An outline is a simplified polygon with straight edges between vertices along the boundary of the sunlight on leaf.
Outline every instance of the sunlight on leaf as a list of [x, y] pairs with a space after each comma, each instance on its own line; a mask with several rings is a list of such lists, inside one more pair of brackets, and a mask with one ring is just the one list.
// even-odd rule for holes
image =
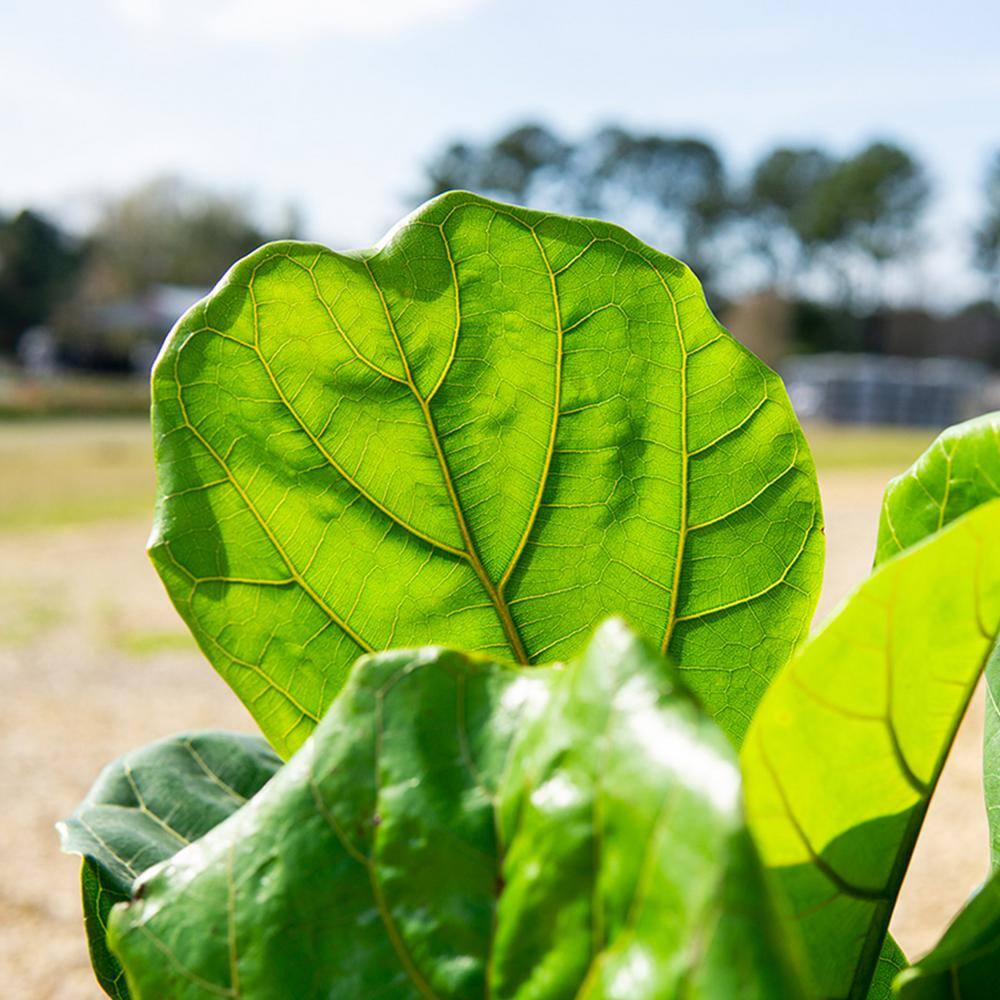
[[1000, 501], [992, 500], [877, 568], [779, 675], [761, 703], [742, 753], [750, 822], [766, 864], [774, 870], [790, 898], [804, 936], [820, 997], [863, 997], [867, 992], [895, 900], [930, 797], [955, 733], [994, 642], [1000, 622]]
[[160, 496], [150, 552], [173, 600], [211, 661], [248, 706], [277, 750], [288, 755], [311, 733], [359, 653], [432, 641], [529, 663], [567, 658], [606, 615], [620, 612], [678, 661], [688, 682], [728, 734], [738, 742], [770, 678], [805, 634], [817, 597], [823, 553], [821, 513], [812, 461], [780, 380], [719, 327], [689, 269], [610, 224], [542, 214], [455, 192], [432, 201], [400, 224], [379, 248], [342, 255], [308, 243], [271, 244], [235, 266], [222, 284], [180, 322], [165, 346], [154, 374], [154, 422]]

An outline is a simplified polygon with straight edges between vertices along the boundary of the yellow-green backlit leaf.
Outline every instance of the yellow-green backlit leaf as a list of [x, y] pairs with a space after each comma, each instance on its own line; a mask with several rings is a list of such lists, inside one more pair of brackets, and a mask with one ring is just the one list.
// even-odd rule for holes
[[[883, 504], [876, 561], [882, 562], [979, 506], [1000, 496], [1000, 414], [991, 413], [947, 429], [912, 467], [889, 484]], [[939, 998], [951, 1000], [991, 997], [995, 993], [1000, 962], [1000, 880], [995, 873], [962, 910], [933, 949], [896, 981], [898, 994], [908, 1000]], [[997, 706], [997, 694], [1000, 689], [1000, 659], [995, 648], [985, 667], [987, 692], [984, 749], [984, 784], [994, 866], [1000, 853], [1000, 712]]]
[[749, 819], [765, 861], [782, 883], [797, 914], [817, 981], [817, 995], [825, 998], [864, 997], [868, 989], [891, 911], [930, 796], [959, 723], [1000, 626], [1000, 500], [975, 509], [879, 567], [779, 674], [760, 705], [742, 752]]
[[688, 682], [731, 738], [739, 740], [768, 681], [806, 631], [816, 599], [822, 560], [821, 512], [811, 457], [779, 379], [720, 328], [689, 268], [607, 223], [548, 215], [453, 192], [422, 206], [376, 248], [342, 255], [309, 243], [270, 244], [235, 266], [215, 292], [182, 318], [154, 369], [154, 414], [159, 500], [150, 552], [173, 600], [211, 661], [250, 708], [277, 750], [287, 755], [307, 737], [362, 652], [436, 642], [530, 663], [569, 657], [607, 614], [622, 613], [680, 664]]

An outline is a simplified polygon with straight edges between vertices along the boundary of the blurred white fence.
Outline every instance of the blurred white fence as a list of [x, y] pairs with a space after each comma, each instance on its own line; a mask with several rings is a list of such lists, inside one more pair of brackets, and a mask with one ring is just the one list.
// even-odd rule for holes
[[1000, 406], [1000, 382], [987, 366], [978, 362], [952, 358], [930, 358], [920, 359], [868, 354], [820, 354], [790, 358], [780, 368], [794, 406], [801, 418], [847, 423], [911, 425], [944, 427]]

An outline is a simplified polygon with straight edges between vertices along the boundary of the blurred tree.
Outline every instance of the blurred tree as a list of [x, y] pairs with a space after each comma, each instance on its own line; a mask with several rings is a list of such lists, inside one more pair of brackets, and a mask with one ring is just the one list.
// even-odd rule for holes
[[742, 204], [751, 233], [751, 252], [758, 256], [766, 266], [772, 285], [787, 286], [809, 261], [817, 247], [811, 215], [816, 211], [817, 191], [829, 178], [835, 167], [835, 160], [827, 151], [813, 147], [778, 147], [761, 157], [753, 169]]
[[920, 222], [929, 198], [930, 187], [922, 165], [907, 151], [891, 143], [878, 140], [839, 162], [815, 188], [811, 206], [806, 213], [801, 236], [805, 243], [828, 251], [827, 265], [845, 275], [851, 259], [860, 260], [873, 267], [876, 277], [887, 262], [906, 256], [916, 248]]
[[169, 177], [157, 179], [108, 204], [89, 238], [85, 279], [91, 292], [98, 290], [114, 295], [137, 294], [156, 282], [198, 286], [213, 284], [234, 261], [266, 241], [264, 233], [251, 221], [244, 205], [237, 199], [224, 197]]
[[457, 187], [526, 204], [555, 206], [562, 211], [614, 218], [696, 266], [704, 277], [710, 266], [708, 247], [730, 205], [725, 168], [719, 153], [709, 144], [699, 139], [634, 134], [619, 126], [607, 126], [575, 143], [568, 143], [542, 124], [523, 124], [486, 143], [454, 142], [431, 159], [426, 171], [425, 198]]
[[794, 353], [841, 352], [855, 352], [863, 349], [864, 319], [855, 312], [838, 304], [803, 297], [795, 300], [791, 324], [794, 338]]
[[668, 137], [652, 134], [636, 135], [614, 125], [601, 129], [580, 145], [577, 154], [581, 209], [624, 221], [684, 259], [705, 279], [712, 272], [711, 243], [718, 236], [731, 206], [726, 170], [718, 151], [704, 140], [687, 137]]
[[[787, 294], [801, 293], [818, 276], [837, 305], [849, 306], [867, 298], [866, 306], [877, 305], [883, 297], [881, 269], [890, 262], [903, 258], [916, 248], [919, 226], [930, 193], [924, 169], [911, 153], [892, 143], [878, 141], [841, 160], [816, 147], [779, 147], [766, 154], [753, 169], [742, 203], [751, 254], [763, 263], [771, 282], [784, 287]], [[859, 296], [856, 291], [867, 286], [869, 294]]]
[[[72, 298], [50, 312], [50, 325], [57, 335], [62, 356], [82, 366], [108, 368], [141, 367], [176, 314], [197, 296], [195, 290], [213, 285], [234, 262], [267, 240], [265, 235], [252, 220], [244, 204], [236, 198], [222, 196], [174, 178], [159, 178], [107, 203], [83, 245], [84, 259]], [[164, 285], [191, 286], [192, 291], [157, 288]]]
[[987, 169], [984, 186], [985, 204], [984, 218], [974, 235], [974, 263], [987, 277], [990, 287], [990, 293], [993, 299], [1000, 301], [1000, 151], [996, 151]]
[[53, 308], [69, 296], [80, 264], [80, 252], [74, 241], [58, 227], [36, 212], [25, 210], [8, 219], [0, 219], [0, 351], [11, 351], [24, 331], [46, 320]]
[[530, 123], [513, 128], [493, 141], [480, 145], [458, 142], [449, 145], [431, 161], [426, 170], [427, 188], [424, 197], [430, 197], [454, 189], [469, 189], [488, 196], [504, 197], [523, 202], [528, 198], [533, 185], [537, 184], [541, 173], [564, 170], [572, 149], [544, 125]]

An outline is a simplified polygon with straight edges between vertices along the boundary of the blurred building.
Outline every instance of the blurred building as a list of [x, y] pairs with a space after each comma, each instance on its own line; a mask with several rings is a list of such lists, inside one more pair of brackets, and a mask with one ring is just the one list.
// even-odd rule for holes
[[171, 284], [153, 284], [139, 296], [114, 302], [96, 309], [85, 319], [89, 335], [81, 340], [89, 355], [89, 367], [116, 367], [120, 365], [135, 373], [148, 374], [166, 334], [178, 319], [196, 302], [208, 293], [208, 288]]

